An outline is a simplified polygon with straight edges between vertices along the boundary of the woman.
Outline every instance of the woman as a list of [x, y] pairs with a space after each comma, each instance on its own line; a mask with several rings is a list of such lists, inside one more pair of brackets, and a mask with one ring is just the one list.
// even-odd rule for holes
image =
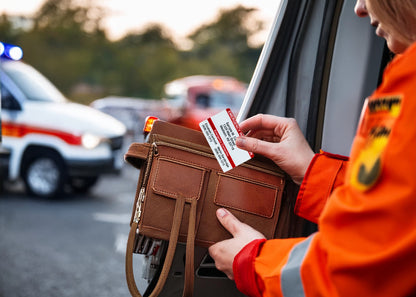
[[385, 39], [390, 50], [397, 55], [385, 70], [382, 83], [366, 102], [349, 158], [329, 154], [324, 152], [314, 155], [294, 120], [265, 115], [258, 115], [241, 123], [242, 131], [251, 131], [248, 137], [237, 138], [238, 147], [267, 156], [288, 173], [300, 187], [295, 210], [297, 214], [318, 224], [320, 230], [307, 238], [265, 240], [262, 234], [242, 223], [224, 209], [218, 209], [217, 218], [234, 237], [213, 245], [209, 250], [218, 268], [226, 273], [229, 278], [234, 279], [241, 292], [251, 296], [416, 296], [416, 105], [416, 0], [358, 0], [355, 7], [356, 15], [369, 18], [378, 35]]

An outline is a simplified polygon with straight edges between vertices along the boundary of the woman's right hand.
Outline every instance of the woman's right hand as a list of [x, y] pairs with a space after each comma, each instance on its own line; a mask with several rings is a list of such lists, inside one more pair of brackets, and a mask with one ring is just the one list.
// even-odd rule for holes
[[300, 129], [295, 119], [279, 117], [271, 115], [258, 114], [240, 123], [240, 128], [246, 136], [236, 138], [236, 143], [239, 148], [258, 154], [260, 154], [272, 160], [283, 170], [290, 175], [294, 182], [299, 185], [301, 184], [307, 169], [315, 153], [313, 152]]

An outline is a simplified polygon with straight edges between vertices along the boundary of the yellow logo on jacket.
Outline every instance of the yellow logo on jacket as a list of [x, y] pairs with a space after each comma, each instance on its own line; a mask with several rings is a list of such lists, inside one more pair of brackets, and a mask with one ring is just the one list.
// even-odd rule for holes
[[397, 117], [400, 111], [402, 98], [400, 97], [402, 96], [393, 96], [391, 97], [386, 97], [373, 99], [368, 102], [368, 107], [370, 114], [386, 112], [392, 116]]
[[376, 182], [381, 174], [382, 164], [381, 155], [384, 149], [388, 142], [388, 137], [390, 133], [390, 129], [383, 127], [375, 127], [372, 131], [365, 147], [361, 151], [358, 157], [354, 163], [352, 169], [352, 177], [351, 184], [358, 189], [363, 191], [367, 190], [373, 186]]
[[365, 191], [373, 187], [381, 175], [382, 169], [382, 154], [387, 144], [394, 122], [400, 112], [402, 98], [399, 96], [392, 96], [390, 97], [374, 98], [369, 100], [368, 105], [368, 112], [363, 120], [365, 121], [363, 134], [365, 138], [365, 143], [358, 154], [352, 165], [351, 180], [351, 185], [360, 190]]

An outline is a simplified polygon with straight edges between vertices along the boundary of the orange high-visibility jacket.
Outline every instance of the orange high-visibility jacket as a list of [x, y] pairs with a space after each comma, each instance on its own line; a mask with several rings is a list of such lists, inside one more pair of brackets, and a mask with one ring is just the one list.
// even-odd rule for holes
[[263, 240], [256, 240], [248, 244], [234, 259], [233, 267], [236, 284], [240, 291], [250, 296], [386, 296], [416, 296], [416, 43], [405, 52], [395, 57], [385, 70], [382, 84], [366, 101], [351, 151], [350, 159], [322, 152], [316, 155], [308, 169], [298, 195], [296, 213], [304, 218], [318, 223], [319, 231], [306, 238]]

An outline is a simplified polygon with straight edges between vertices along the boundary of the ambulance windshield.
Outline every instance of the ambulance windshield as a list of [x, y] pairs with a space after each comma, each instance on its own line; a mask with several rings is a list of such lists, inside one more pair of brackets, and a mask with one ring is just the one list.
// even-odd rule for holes
[[57, 102], [63, 102], [67, 101], [63, 94], [47, 79], [40, 73], [32, 67], [24, 63], [15, 61], [6, 62], [2, 63], [2, 69], [9, 77], [19, 88], [24, 94], [28, 100], [38, 101]]

